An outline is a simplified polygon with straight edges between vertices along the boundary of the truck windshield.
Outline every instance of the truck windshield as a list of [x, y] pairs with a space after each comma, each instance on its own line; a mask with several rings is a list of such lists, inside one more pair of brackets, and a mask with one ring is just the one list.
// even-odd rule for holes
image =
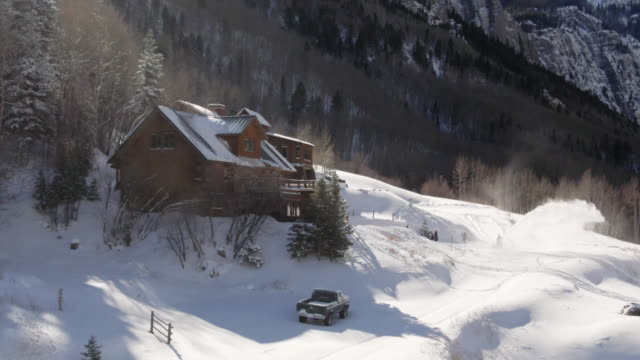
[[337, 301], [337, 294], [336, 292], [321, 290], [315, 290], [312, 294], [312, 300], [329, 303], [332, 302]]

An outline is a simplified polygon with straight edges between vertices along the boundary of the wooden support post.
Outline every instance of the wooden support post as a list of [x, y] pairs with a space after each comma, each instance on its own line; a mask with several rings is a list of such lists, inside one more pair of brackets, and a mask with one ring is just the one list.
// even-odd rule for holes
[[172, 325], [170, 322], [168, 325], [168, 329], [167, 344], [170, 344], [171, 343], [172, 329]]
[[151, 314], [151, 318], [150, 333], [154, 334], [153, 330], [154, 326], [154, 311], [152, 311]]

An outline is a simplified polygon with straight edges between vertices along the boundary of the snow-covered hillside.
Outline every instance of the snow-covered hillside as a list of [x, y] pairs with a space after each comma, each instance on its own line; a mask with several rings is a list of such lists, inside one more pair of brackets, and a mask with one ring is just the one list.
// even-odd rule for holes
[[[285, 248], [288, 225], [268, 220], [258, 240], [266, 255], [263, 269], [252, 269], [217, 257], [212, 248], [206, 248], [207, 255], [216, 265], [220, 276], [211, 278], [192, 258], [184, 271], [157, 233], [125, 250], [107, 250], [102, 244], [99, 204], [83, 204], [80, 222], [57, 234], [42, 227], [42, 218], [33, 211], [27, 182], [17, 187], [15, 203], [0, 212], [0, 359], [76, 359], [91, 334], [103, 345], [103, 359], [358, 359], [481, 359], [636, 359], [640, 357], [636, 333], [640, 332], [640, 319], [617, 314], [626, 303], [640, 300], [640, 247], [585, 231], [585, 225], [603, 220], [597, 209], [583, 202], [550, 203], [520, 217], [491, 207], [429, 197], [402, 190], [362, 176], [340, 173], [346, 184], [343, 191], [350, 208], [350, 221], [355, 228], [354, 245], [344, 261], [333, 263], [311, 259], [299, 262], [288, 259]], [[339, 319], [332, 327], [297, 322], [294, 302], [309, 295], [313, 288], [338, 288], [351, 296], [352, 308], [348, 319]], [[169, 347], [149, 332], [149, 316], [152, 309], [175, 325], [175, 339]], [[440, 242], [433, 242], [416, 234], [425, 219], [439, 234]], [[216, 219], [216, 241], [223, 241], [228, 220]], [[57, 311], [58, 291], [63, 288], [64, 310]], [[68, 248], [74, 237], [80, 240], [80, 250], [73, 251]]]

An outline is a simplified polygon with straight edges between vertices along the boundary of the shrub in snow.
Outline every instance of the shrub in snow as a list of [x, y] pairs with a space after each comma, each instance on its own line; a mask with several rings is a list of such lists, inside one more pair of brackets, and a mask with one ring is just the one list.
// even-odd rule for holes
[[438, 236], [437, 231], [432, 231], [428, 225], [427, 221], [425, 219], [418, 233], [422, 236], [427, 238], [431, 240], [438, 241]]
[[262, 267], [264, 263], [263, 254], [262, 250], [260, 246], [256, 244], [254, 238], [245, 243], [238, 253], [237, 257], [241, 263], [244, 263], [252, 265], [258, 268]]
[[91, 336], [88, 342], [85, 346], [85, 352], [81, 353], [82, 357], [82, 360], [101, 360], [101, 346], [97, 344], [97, 342], [94, 336]]
[[[234, 217], [226, 237], [226, 244], [233, 246], [233, 258], [238, 260], [242, 263], [250, 264], [260, 268], [263, 264], [263, 256], [262, 249], [256, 243], [256, 236], [267, 218], [263, 215], [247, 213], [244, 213]], [[257, 202], [250, 207], [250, 209], [260, 209], [260, 205], [265, 205]]]
[[640, 304], [635, 303], [631, 303], [626, 305], [625, 305], [621, 311], [621, 314], [625, 315], [634, 316], [640, 316]]

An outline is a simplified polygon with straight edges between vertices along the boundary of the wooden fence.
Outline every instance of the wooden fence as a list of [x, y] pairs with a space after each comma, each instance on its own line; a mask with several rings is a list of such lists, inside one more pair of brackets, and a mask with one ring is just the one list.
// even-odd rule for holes
[[153, 311], [151, 311], [151, 318], [150, 333], [155, 334], [154, 330], [158, 332], [161, 335], [166, 338], [167, 344], [170, 344], [173, 333], [173, 328], [172, 324], [165, 321], [158, 317], [158, 315]]

